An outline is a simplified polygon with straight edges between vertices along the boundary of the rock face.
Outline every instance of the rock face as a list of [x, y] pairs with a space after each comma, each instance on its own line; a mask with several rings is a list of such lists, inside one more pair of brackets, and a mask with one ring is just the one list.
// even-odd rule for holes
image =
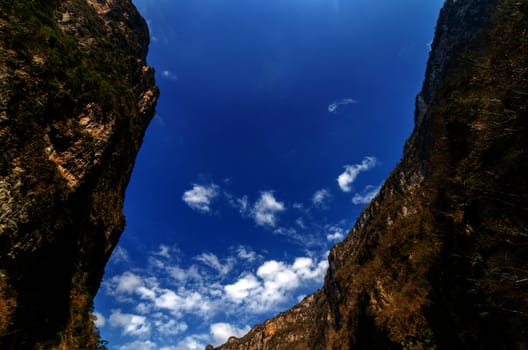
[[402, 160], [386, 181], [379, 194], [365, 209], [345, 240], [333, 248], [329, 256], [330, 265], [323, 288], [307, 298], [296, 307], [256, 327], [241, 339], [232, 338], [217, 350], [327, 349], [528, 349], [528, 146], [528, 2], [524, 0], [447, 0], [441, 12], [422, 90], [417, 98], [414, 131], [406, 144]]
[[146, 128], [153, 115], [158, 92], [154, 83], [153, 72], [145, 63], [149, 39], [148, 28], [129, 0], [66, 0], [60, 1], [0, 0], [0, 349], [94, 349], [103, 347], [93, 326], [92, 303], [102, 277], [105, 265], [124, 227], [122, 211], [125, 189]]

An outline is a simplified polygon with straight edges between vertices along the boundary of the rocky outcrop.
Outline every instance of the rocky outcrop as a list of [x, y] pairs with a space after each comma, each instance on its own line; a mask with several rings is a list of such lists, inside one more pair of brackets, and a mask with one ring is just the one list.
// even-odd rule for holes
[[105, 265], [124, 227], [122, 211], [125, 189], [146, 128], [154, 114], [158, 91], [154, 83], [153, 71], [145, 63], [149, 39], [147, 26], [129, 0], [6, 1], [0, 1], [0, 306], [0, 349], [93, 349], [102, 347], [93, 325], [92, 302], [101, 280]]
[[528, 150], [525, 143], [528, 138], [528, 3], [524, 1], [500, 0], [447, 0], [441, 12], [422, 90], [417, 98], [414, 130], [406, 144], [402, 160], [386, 181], [379, 194], [365, 209], [345, 240], [334, 247], [329, 256], [329, 268], [323, 288], [292, 309], [256, 327], [241, 339], [232, 338], [217, 350], [297, 349], [528, 349], [528, 239]]

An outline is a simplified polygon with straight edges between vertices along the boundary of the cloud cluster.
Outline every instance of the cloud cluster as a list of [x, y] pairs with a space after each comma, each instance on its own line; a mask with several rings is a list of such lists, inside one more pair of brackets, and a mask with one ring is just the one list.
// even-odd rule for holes
[[227, 300], [253, 313], [262, 313], [273, 308], [274, 305], [282, 304], [291, 296], [294, 291], [307, 282], [312, 282], [321, 281], [329, 265], [325, 259], [318, 262], [309, 257], [299, 257], [291, 264], [274, 260], [267, 261], [260, 266], [255, 273], [247, 273], [239, 278], [236, 282], [229, 284], [224, 287], [225, 295]]
[[[191, 266], [181, 266], [177, 262], [175, 249], [163, 245], [149, 255], [148, 266], [142, 269], [131, 269], [109, 277], [103, 283], [103, 292], [119, 306], [106, 315], [97, 310], [98, 326], [119, 330], [123, 337], [131, 341], [125, 345], [132, 349], [175, 349], [179, 350], [202, 349], [209, 343], [221, 344], [230, 336], [241, 336], [250, 329], [245, 322], [255, 316], [277, 311], [288, 305], [293, 305], [301, 295], [321, 285], [328, 266], [326, 255], [317, 258], [313, 255], [297, 257], [289, 262], [272, 259], [264, 260], [261, 255], [247, 247], [241, 246], [230, 249], [233, 254], [222, 258], [208, 251], [194, 256]], [[190, 327], [189, 322], [200, 324], [202, 328]], [[199, 333], [189, 334], [189, 328]], [[207, 330], [202, 327], [208, 324], [212, 325]], [[172, 340], [180, 338], [176, 343]]]
[[183, 193], [182, 199], [189, 207], [199, 212], [206, 213], [210, 211], [210, 206], [212, 201], [219, 195], [218, 186], [213, 184], [205, 186], [203, 185], [194, 184], [192, 189], [191, 189]]
[[377, 159], [371, 156], [367, 156], [360, 163], [351, 165], [345, 165], [345, 171], [338, 176], [337, 180], [338, 184], [342, 191], [347, 192], [351, 192], [351, 186], [359, 174], [363, 172], [367, 171], [373, 168], [377, 163]]
[[[258, 226], [271, 227], [275, 227], [277, 223], [279, 214], [287, 209], [285, 204], [277, 199], [273, 191], [262, 191], [258, 199], [252, 205], [246, 195], [239, 198], [230, 193], [224, 191], [223, 196], [232, 207], [238, 210], [242, 217], [248, 217], [253, 219]], [[207, 213], [211, 211], [211, 202], [220, 195], [220, 188], [217, 184], [203, 185], [194, 184], [192, 189], [183, 193], [182, 200], [191, 208], [202, 213]]]

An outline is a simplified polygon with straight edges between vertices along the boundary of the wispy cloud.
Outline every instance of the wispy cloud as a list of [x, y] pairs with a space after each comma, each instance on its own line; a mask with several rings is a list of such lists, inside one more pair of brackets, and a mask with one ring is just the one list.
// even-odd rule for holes
[[182, 340], [178, 342], [176, 346], [164, 347], [160, 350], [200, 350], [205, 349], [208, 342], [210, 342], [210, 334], [194, 334], [186, 337]]
[[275, 227], [277, 220], [277, 215], [286, 209], [284, 203], [277, 200], [274, 195], [272, 191], [265, 191], [267, 192], [262, 192], [260, 197], [254, 205], [252, 211], [252, 216], [257, 224], [261, 226], [268, 226]]
[[[119, 308], [111, 310], [110, 315], [98, 314], [99, 325], [116, 329], [129, 341], [129, 348], [146, 349], [194, 349], [197, 344], [201, 350], [209, 343], [218, 344], [222, 343], [230, 336], [240, 336], [249, 330], [246, 321], [264, 313], [275, 312], [287, 305], [292, 305], [299, 295], [306, 293], [306, 288], [315, 288], [322, 283], [328, 265], [326, 257], [313, 254], [283, 261], [271, 259], [263, 261], [261, 257], [246, 247], [241, 246], [226, 257], [219, 257], [211, 253], [203, 253], [196, 256], [192, 265], [186, 267], [180, 266], [170, 254], [159, 254], [160, 250], [150, 252], [149, 267], [126, 271], [111, 277], [104, 282], [102, 292], [114, 299]], [[212, 325], [207, 329], [195, 329], [203, 333], [189, 334], [188, 322]], [[216, 273], [210, 273], [207, 268], [212, 268]], [[159, 264], [160, 259], [165, 259], [163, 264]], [[234, 309], [238, 317], [233, 318]]]
[[251, 209], [249, 200], [247, 195], [245, 195], [239, 198], [234, 195], [233, 194], [226, 191], [225, 190], [224, 195], [230, 205], [235, 209], [239, 211], [240, 215], [245, 216], [247, 216]]
[[203, 253], [195, 257], [195, 259], [203, 263], [207, 266], [215, 270], [222, 275], [225, 275], [231, 271], [235, 263], [235, 259], [231, 257], [227, 258], [224, 263], [220, 262], [219, 258], [215, 254], [211, 253]]
[[379, 186], [375, 186], [369, 185], [365, 187], [361, 193], [357, 193], [353, 196], [352, 201], [356, 205], [369, 203], [378, 193], [381, 187], [381, 185]]
[[328, 112], [335, 114], [337, 114], [340, 107], [345, 105], [352, 104], [356, 104], [358, 101], [354, 99], [350, 98], [342, 98], [344, 99], [339, 99], [332, 102], [328, 107]]
[[255, 252], [248, 248], [243, 246], [239, 246], [237, 249], [237, 256], [238, 258], [252, 262], [259, 258], [263, 258]]
[[133, 341], [133, 342], [125, 344], [119, 347], [119, 350], [155, 350], [156, 348], [156, 344], [150, 341]]
[[341, 173], [337, 179], [338, 184], [342, 191], [346, 192], [350, 192], [352, 184], [360, 173], [367, 171], [373, 168], [377, 163], [377, 158], [370, 156], [366, 156], [362, 161], [362, 162], [357, 164], [344, 166], [345, 170], [343, 173]]
[[199, 212], [206, 213], [210, 211], [210, 205], [213, 200], [217, 197], [219, 193], [217, 185], [213, 184], [204, 186], [202, 185], [194, 184], [192, 189], [187, 191], [183, 194], [182, 199], [189, 207]]
[[161, 76], [166, 79], [174, 81], [178, 80], [178, 77], [174, 73], [169, 70], [164, 70], [161, 72]]
[[122, 248], [121, 246], [117, 246], [112, 253], [110, 261], [110, 263], [116, 263], [114, 264], [123, 263], [128, 263], [129, 261], [129, 255], [126, 249]]
[[162, 257], [166, 259], [170, 259], [171, 257], [171, 247], [167, 246], [168, 245], [161, 244], [159, 247], [158, 253], [157, 251], [155, 254], [156, 255]]
[[106, 319], [102, 314], [98, 312], [94, 312], [95, 320], [95, 324], [97, 328], [103, 327], [106, 323]]
[[326, 189], [322, 189], [315, 192], [312, 197], [312, 201], [313, 205], [319, 208], [323, 208], [331, 197], [331, 196], [330, 192]]
[[122, 313], [120, 309], [116, 310], [113, 310], [109, 318], [109, 324], [113, 327], [121, 328], [123, 335], [141, 336], [147, 336], [150, 334], [151, 328], [150, 324], [147, 322], [147, 318], [143, 316], [134, 314]]

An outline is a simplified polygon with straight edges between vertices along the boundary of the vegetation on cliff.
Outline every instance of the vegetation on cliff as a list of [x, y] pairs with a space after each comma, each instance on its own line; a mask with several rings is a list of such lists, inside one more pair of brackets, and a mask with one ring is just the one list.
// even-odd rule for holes
[[423, 88], [417, 100], [416, 127], [407, 143], [402, 160], [371, 204], [367, 206], [347, 238], [333, 249], [329, 257], [330, 266], [323, 288], [305, 301], [304, 312], [300, 315], [295, 308], [255, 328], [241, 340], [233, 338], [217, 349], [520, 349], [528, 346], [528, 267], [526, 261], [528, 254], [527, 190], [528, 154], [526, 150], [528, 93], [528, 2], [505, 0], [470, 1], [472, 0], [446, 1], [439, 20]]
[[149, 36], [146, 25], [129, 1], [17, 1], [1, 0], [0, 9], [0, 206], [0, 348], [32, 349], [47, 348], [88, 349], [102, 347], [93, 323], [92, 303], [103, 273], [105, 264], [123, 229], [124, 221], [121, 213], [125, 188], [145, 129], [153, 114], [157, 93], [151, 69], [144, 65]]

